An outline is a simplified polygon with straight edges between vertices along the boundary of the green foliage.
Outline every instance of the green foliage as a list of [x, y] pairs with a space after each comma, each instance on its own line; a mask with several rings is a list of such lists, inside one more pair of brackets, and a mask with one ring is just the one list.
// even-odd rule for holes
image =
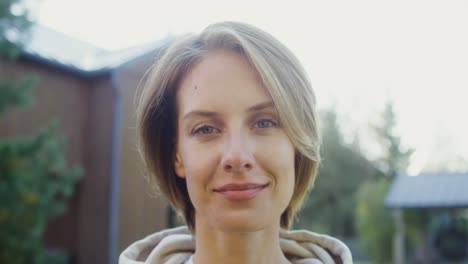
[[384, 206], [384, 200], [389, 187], [389, 180], [382, 178], [375, 181], [370, 181], [363, 184], [360, 188], [356, 197], [357, 203], [356, 211], [357, 221], [357, 229], [360, 236], [362, 248], [365, 250], [374, 263], [391, 263], [392, 253], [392, 239], [394, 232], [394, 228], [390, 210], [386, 209]]
[[[73, 196], [73, 189], [82, 174], [79, 168], [67, 168], [64, 156], [64, 139], [57, 136], [57, 124], [52, 124], [47, 127], [28, 137], [19, 137], [0, 140], [0, 263], [19, 264], [66, 263], [67, 259], [64, 252], [47, 253], [42, 241], [45, 228], [49, 219], [65, 213], [67, 201]], [[27, 18], [28, 12], [17, 0], [0, 0], [0, 58], [15, 59], [19, 53], [20, 46], [27, 37], [27, 30], [31, 22]], [[32, 91], [35, 81], [34, 77], [24, 77], [17, 80], [0, 80], [0, 115], [4, 114], [7, 109], [14, 106], [24, 105], [32, 101]]]
[[28, 104], [32, 102], [32, 89], [35, 85], [37, 79], [31, 76], [27, 76], [17, 80], [0, 80], [0, 115], [4, 113], [9, 107], [17, 105], [24, 105]]
[[[28, 37], [28, 32], [31, 22], [28, 18], [29, 10], [18, 0], [0, 0], [0, 59], [16, 59], [20, 52], [21, 46]], [[0, 115], [4, 113], [6, 109], [12, 106], [29, 104], [32, 100], [32, 89], [36, 82], [36, 78], [32, 76], [25, 76], [18, 80], [12, 79], [4, 80], [0, 79]]]
[[64, 213], [67, 200], [73, 195], [73, 188], [81, 173], [78, 168], [68, 169], [64, 158], [63, 147], [63, 139], [57, 140], [55, 134], [56, 126], [52, 125], [46, 129], [42, 129], [35, 136], [11, 140], [0, 140], [0, 199], [2, 203], [0, 207], [0, 263], [48, 263], [42, 244], [42, 238], [48, 219]]
[[377, 172], [371, 163], [362, 155], [351, 148], [351, 146], [345, 143], [337, 123], [336, 113], [329, 111], [322, 114], [323, 123], [322, 131], [323, 137], [323, 162], [319, 169], [318, 177], [316, 181], [315, 187], [310, 195], [305, 202], [304, 207], [298, 217], [298, 226], [304, 228], [339, 236], [353, 236], [355, 232], [354, 228], [355, 198], [354, 200], [355, 193], [358, 188], [363, 182], [376, 176]]
[[[396, 117], [394, 112], [392, 103], [388, 102], [385, 106], [382, 116], [382, 123], [374, 128], [379, 138], [379, 142], [384, 150], [383, 157], [377, 161], [378, 166], [384, 173], [386, 177], [373, 182], [368, 182], [360, 187], [357, 196], [356, 220], [357, 228], [362, 244], [363, 248], [370, 257], [374, 263], [390, 263], [392, 254], [392, 243], [394, 232], [394, 224], [390, 209], [384, 207], [384, 202], [391, 180], [401, 172], [405, 172], [409, 162], [409, 159], [413, 152], [413, 149], [406, 149], [402, 146], [400, 138], [395, 131], [396, 123]], [[427, 222], [427, 217], [420, 210], [406, 209], [404, 213], [405, 239], [410, 247], [416, 245], [420, 240], [420, 230], [424, 230]]]
[[378, 140], [383, 149], [383, 155], [381, 159], [377, 161], [380, 168], [385, 174], [387, 176], [391, 178], [395, 177], [400, 172], [404, 172], [407, 168], [411, 156], [415, 149], [404, 149], [401, 143], [401, 139], [396, 132], [396, 115], [395, 115], [393, 103], [390, 101], [386, 103], [382, 116], [382, 123], [378, 125], [374, 128], [378, 138]]
[[468, 251], [466, 250], [468, 247], [468, 219], [463, 217], [462, 215], [457, 215], [457, 211], [453, 211], [434, 218], [431, 224], [432, 233], [434, 234], [434, 247], [441, 256], [446, 260], [457, 263], [463, 261], [468, 255]]
[[[357, 202], [356, 213], [357, 220], [356, 225], [361, 241], [361, 246], [372, 260], [373, 263], [391, 263], [392, 255], [394, 228], [394, 224], [391, 210], [384, 207], [384, 201], [391, 183], [389, 179], [383, 177], [374, 181], [369, 181], [362, 185], [357, 194], [356, 198]], [[405, 238], [409, 248], [415, 247], [422, 239], [420, 233], [426, 225], [426, 217], [424, 213], [417, 209], [405, 209], [403, 216], [403, 221], [405, 225]]]
[[28, 31], [32, 23], [29, 17], [29, 11], [20, 0], [0, 0], [0, 57], [11, 59], [15, 59], [19, 55], [20, 47], [28, 38]]

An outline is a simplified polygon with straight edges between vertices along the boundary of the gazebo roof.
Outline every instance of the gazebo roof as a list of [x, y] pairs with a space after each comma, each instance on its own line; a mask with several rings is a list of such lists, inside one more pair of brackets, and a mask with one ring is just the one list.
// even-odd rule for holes
[[425, 208], [458, 207], [468, 207], [468, 172], [464, 173], [451, 173], [429, 174], [421, 174], [417, 176], [407, 176], [405, 175], [399, 176], [394, 180], [385, 200], [385, 206], [392, 208]]

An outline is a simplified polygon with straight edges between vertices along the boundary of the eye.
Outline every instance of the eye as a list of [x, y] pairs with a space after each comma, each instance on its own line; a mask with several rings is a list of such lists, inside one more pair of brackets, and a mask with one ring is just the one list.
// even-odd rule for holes
[[196, 128], [192, 131], [192, 135], [198, 135], [196, 134], [202, 135], [206, 135], [216, 133], [220, 131], [212, 126], [204, 125], [197, 128]]
[[262, 119], [260, 120], [255, 123], [255, 127], [258, 128], [266, 128], [270, 127], [275, 126], [278, 124], [272, 120], [268, 119]]

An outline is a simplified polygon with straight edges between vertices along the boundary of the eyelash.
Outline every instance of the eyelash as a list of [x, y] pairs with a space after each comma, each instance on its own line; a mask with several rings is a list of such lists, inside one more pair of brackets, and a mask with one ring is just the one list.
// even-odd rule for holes
[[[219, 132], [220, 130], [212, 126], [208, 125], [203, 125], [201, 126], [196, 128], [190, 133], [193, 135], [207, 135], [215, 133], [217, 131]], [[264, 129], [278, 126], [278, 122], [277, 122], [272, 119], [264, 118], [259, 120], [254, 123], [254, 128], [260, 129]], [[265, 122], [270, 123], [266, 126], [259, 126], [259, 123], [263, 123]], [[204, 131], [202, 130], [207, 130], [205, 129], [209, 129], [209, 131]]]
[[217, 129], [212, 126], [207, 125], [203, 125], [199, 127], [198, 127], [193, 130], [192, 130], [191, 134], [194, 135], [200, 134], [201, 135], [205, 135], [212, 134], [212, 132], [210, 133], [203, 133], [202, 130], [205, 129], [212, 129], [213, 131], [216, 130], [220, 130], [218, 129]]
[[[274, 127], [278, 125], [274, 120], [270, 119], [263, 118], [265, 119], [261, 119], [255, 122], [255, 128], [263, 129], [265, 128]], [[265, 127], [258, 127], [257, 125], [262, 122], [267, 122], [271, 124]]]

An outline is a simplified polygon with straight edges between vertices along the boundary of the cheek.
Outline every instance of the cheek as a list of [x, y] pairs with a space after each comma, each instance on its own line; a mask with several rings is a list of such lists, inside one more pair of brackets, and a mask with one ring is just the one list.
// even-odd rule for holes
[[209, 204], [210, 190], [212, 188], [212, 184], [216, 169], [216, 159], [212, 152], [205, 153], [204, 149], [198, 148], [190, 148], [184, 151], [183, 156], [186, 176], [185, 179], [190, 200], [197, 211], [203, 211], [204, 205]]
[[281, 170], [288, 173], [288, 175], [292, 173], [294, 176], [295, 154], [295, 149], [293, 145], [288, 138], [283, 137], [276, 140], [270, 144], [270, 149], [266, 150], [265, 153], [269, 154], [271, 161], [275, 163]]
[[264, 143], [261, 147], [261, 162], [269, 172], [275, 178], [274, 181], [282, 185], [281, 189], [287, 192], [292, 192], [294, 187], [295, 175], [295, 148], [286, 135], [282, 135], [281, 137], [277, 137], [273, 140]]
[[286, 185], [284, 189], [287, 194], [291, 197], [294, 190], [295, 180], [295, 149], [293, 145], [288, 138], [280, 142], [280, 148], [278, 158], [278, 164], [281, 164], [281, 168], [283, 172], [283, 175], [278, 175], [283, 179], [281, 179], [283, 184]]
[[277, 175], [278, 179], [277, 179], [279, 186], [281, 194], [281, 198], [283, 205], [283, 211], [289, 205], [294, 194], [295, 186], [295, 150], [292, 144], [288, 139], [282, 148], [281, 162], [283, 174], [281, 175]]
[[211, 148], [203, 147], [198, 144], [190, 142], [185, 142], [181, 151], [181, 156], [184, 166], [188, 188], [190, 188], [195, 185], [207, 184], [211, 179], [213, 172], [216, 168], [216, 164], [217, 158], [215, 152]]

